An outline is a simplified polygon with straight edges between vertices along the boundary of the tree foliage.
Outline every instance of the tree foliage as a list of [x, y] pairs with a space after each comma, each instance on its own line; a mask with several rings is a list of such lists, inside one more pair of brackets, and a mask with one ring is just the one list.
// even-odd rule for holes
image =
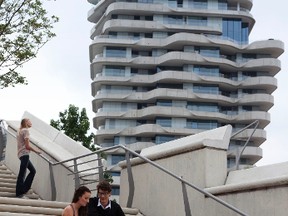
[[58, 22], [58, 18], [54, 16], [48, 16], [47, 12], [43, 7], [41, 0], [0, 0], [0, 89], [10, 86], [14, 86], [17, 84], [27, 84], [27, 79], [17, 71], [23, 64], [36, 57], [37, 54], [40, 48], [47, 43], [47, 42], [56, 35], [51, 31], [54, 23]]
[[68, 136], [74, 140], [82, 143], [82, 145], [89, 149], [93, 151], [95, 151], [95, 147], [91, 144], [94, 138], [94, 134], [87, 135], [88, 131], [90, 128], [89, 118], [88, 118], [86, 113], [86, 109], [84, 107], [80, 112], [78, 107], [75, 106], [70, 104], [68, 110], [67, 109], [63, 112], [59, 112], [59, 120], [50, 120], [50, 125], [59, 130], [64, 132], [64, 134]]

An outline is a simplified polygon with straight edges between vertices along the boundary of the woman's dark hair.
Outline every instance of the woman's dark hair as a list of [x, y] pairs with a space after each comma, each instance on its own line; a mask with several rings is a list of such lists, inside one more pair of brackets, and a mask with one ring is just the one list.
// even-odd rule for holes
[[112, 190], [112, 188], [109, 182], [105, 180], [104, 180], [100, 182], [99, 183], [97, 186], [97, 191], [99, 191], [99, 189], [104, 190], [102, 191], [106, 191], [110, 193]]
[[[80, 197], [84, 195], [86, 192], [91, 193], [90, 189], [85, 186], [80, 186], [76, 191], [75, 189], [74, 195], [72, 201], [72, 203], [76, 203], [78, 202]], [[87, 205], [85, 206], [81, 206], [78, 211], [78, 215], [81, 216], [86, 216], [87, 214]]]

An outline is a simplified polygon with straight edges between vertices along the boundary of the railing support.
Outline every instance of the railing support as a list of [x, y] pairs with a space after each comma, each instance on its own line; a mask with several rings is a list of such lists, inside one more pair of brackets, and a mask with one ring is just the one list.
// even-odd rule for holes
[[[184, 182], [182, 181], [181, 182], [182, 188], [183, 198], [185, 211], [185, 215], [188, 216], [192, 216], [191, 212], [191, 208], [188, 200], [188, 195], [186, 186]], [[182, 177], [180, 178], [182, 179]]]
[[7, 137], [6, 128], [5, 130], [3, 120], [0, 120], [0, 161], [4, 160], [5, 156], [4, 152], [6, 147], [7, 141]]
[[53, 164], [51, 163], [49, 163], [50, 178], [51, 190], [51, 201], [56, 201], [56, 195], [57, 197], [56, 190], [56, 186], [54, 176], [53, 168]]
[[236, 164], [236, 170], [240, 169], [239, 168], [240, 159], [245, 149], [248, 144], [248, 143], [255, 132], [259, 124], [259, 120], [257, 120], [253, 122], [244, 128], [235, 133], [231, 136], [231, 138], [235, 136], [243, 131], [247, 129], [251, 126], [255, 124], [255, 127], [254, 127], [252, 132], [248, 139], [246, 141], [239, 154], [238, 150], [237, 149], [235, 162]]
[[[99, 181], [105, 180], [104, 179], [104, 174], [102, 160], [100, 159], [98, 160], [99, 172]], [[100, 157], [98, 156], [100, 155], [96, 154], [98, 158]]]
[[127, 207], [131, 208], [132, 206], [134, 195], [135, 188], [133, 176], [132, 172], [132, 168], [130, 160], [130, 155], [129, 151], [126, 150], [125, 152], [125, 156], [127, 164], [127, 174], [128, 178], [129, 190], [127, 202]]
[[73, 159], [74, 165], [74, 175], [75, 187], [75, 191], [80, 185], [80, 180], [79, 176], [77, 163], [77, 159]]

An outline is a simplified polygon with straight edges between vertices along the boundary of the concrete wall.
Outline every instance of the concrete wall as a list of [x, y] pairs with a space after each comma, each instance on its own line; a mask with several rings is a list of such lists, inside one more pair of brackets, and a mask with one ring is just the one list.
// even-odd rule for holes
[[[223, 200], [238, 209], [246, 215], [253, 216], [281, 216], [287, 215], [286, 210], [288, 194], [288, 169], [285, 170], [288, 164], [279, 164], [272, 167], [251, 168], [251, 169], [230, 172], [227, 177], [227, 151], [231, 133], [231, 126], [227, 126], [220, 128], [145, 149], [140, 153], [159, 165], [172, 172], [177, 176], [181, 176], [190, 183]], [[185, 215], [181, 182], [147, 163], [145, 163], [138, 158], [131, 159], [133, 177], [135, 185], [135, 192], [132, 207], [139, 208], [144, 215], [153, 216], [163, 215], [168, 216]], [[227, 208], [214, 200], [187, 186], [189, 202], [191, 209], [191, 214], [194, 216], [215, 215], [220, 216], [235, 216], [239, 214]], [[126, 206], [129, 188], [127, 174], [126, 163], [123, 162], [119, 164], [122, 168], [121, 175], [121, 184], [120, 205]], [[269, 172], [274, 174], [269, 176]]]

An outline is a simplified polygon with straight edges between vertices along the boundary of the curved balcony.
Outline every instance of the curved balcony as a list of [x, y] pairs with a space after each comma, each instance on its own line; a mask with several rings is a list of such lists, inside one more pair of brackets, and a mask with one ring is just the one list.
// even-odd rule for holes
[[103, 111], [103, 109], [97, 111], [93, 119], [94, 127], [98, 128], [99, 127], [104, 124], [107, 118], [116, 119], [121, 119], [132, 120], [143, 119], [155, 122], [156, 117], [178, 118], [208, 120], [216, 120], [222, 124], [233, 124], [231, 123], [240, 124], [249, 124], [255, 120], [259, 120], [259, 128], [265, 128], [270, 122], [270, 114], [264, 111], [236, 112], [233, 116], [225, 113], [204, 111], [194, 110], [189, 110], [183, 107], [171, 107], [157, 106], [155, 105], [138, 110], [116, 111]]
[[103, 101], [111, 101], [120, 102], [124, 100], [127, 102], [135, 102], [142, 103], [140, 102], [152, 103], [159, 99], [177, 100], [190, 101], [196, 101], [216, 103], [221, 103], [226, 104], [231, 106], [242, 105], [248, 105], [261, 106], [263, 110], [269, 110], [273, 106], [274, 102], [273, 96], [268, 94], [248, 94], [242, 95], [238, 98], [233, 98], [225, 96], [218, 94], [196, 93], [192, 92], [192, 90], [175, 89], [159, 88], [151, 91], [145, 92], [137, 92], [133, 91], [120, 93], [115, 91], [116, 92], [108, 91], [110, 92], [99, 91], [94, 97], [92, 104], [94, 110], [98, 110], [100, 108]]
[[145, 86], [156, 87], [159, 82], [187, 83], [197, 83], [218, 85], [219, 88], [229, 88], [232, 90], [238, 88], [242, 88], [265, 89], [266, 92], [270, 94], [276, 90], [277, 86], [277, 79], [273, 77], [249, 77], [243, 80], [239, 81], [235, 81], [226, 78], [213, 76], [205, 76], [196, 74], [192, 72], [172, 71], [163, 71], [153, 75], [138, 75], [121, 77], [113, 76], [97, 76], [91, 84], [92, 88], [93, 96], [101, 87], [101, 85], [107, 85], [128, 86], [126, 85], [135, 86]]
[[[88, 14], [88, 20], [95, 23], [100, 20], [102, 14], [105, 14], [105, 19], [101, 22], [106, 22], [110, 19], [112, 14], [125, 14], [129, 15], [133, 14], [138, 15], [144, 15], [165, 14], [184, 15], [188, 15], [195, 14], [195, 16], [204, 16], [223, 17], [223, 16], [227, 17], [231, 16], [231, 17], [243, 19], [244, 22], [249, 23], [249, 29], [251, 30], [255, 22], [255, 21], [250, 13], [249, 9], [243, 10], [231, 7], [225, 9], [219, 10], [187, 8], [178, 8], [170, 7], [165, 4], [149, 4], [143, 3], [123, 2], [119, 2], [111, 3], [114, 2], [110, 0], [105, 3], [101, 1], [96, 8], [91, 9]], [[95, 38], [93, 37], [99, 34], [94, 31], [100, 28], [95, 26], [91, 32], [91, 38]]]
[[203, 56], [196, 52], [185, 52], [173, 51], [162, 55], [158, 57], [153, 57], [141, 56], [133, 58], [129, 58], [125, 57], [121, 58], [111, 57], [104, 57], [100, 55], [93, 59], [93, 61], [91, 64], [91, 78], [94, 79], [95, 75], [95, 71], [100, 71], [105, 64], [111, 64], [113, 63], [118, 65], [133, 66], [140, 65], [138, 66], [144, 65], [152, 67], [152, 66], [156, 67], [157, 65], [176, 66], [180, 66], [186, 64], [219, 65], [220, 70], [227, 71], [248, 71], [260, 69], [266, 71], [270, 71], [270, 73], [275, 73], [279, 72], [281, 68], [281, 64], [280, 60], [272, 58], [266, 58], [247, 60], [243, 62], [236, 62], [223, 58], [207, 57]]
[[270, 53], [272, 58], [276, 58], [280, 56], [284, 51], [284, 46], [283, 42], [276, 40], [272, 40], [258, 41], [250, 44], [246, 46], [239, 45], [236, 41], [231, 41], [225, 38], [218, 36], [212, 36], [214, 37], [190, 33], [178, 33], [173, 35], [166, 38], [146, 38], [136, 39], [132, 37], [123, 37], [117, 38], [106, 35], [102, 36], [96, 37], [93, 42], [89, 47], [90, 57], [91, 62], [95, 56], [102, 53], [105, 46], [112, 46], [116, 44], [122, 46], [140, 49], [150, 47], [151, 50], [156, 48], [167, 49], [174, 49], [177, 47], [188, 46], [192, 46], [199, 45], [199, 42], [204, 45], [210, 46], [215, 46], [217, 43], [222, 54], [221, 56], [225, 57], [225, 53], [234, 53], [248, 51], [252, 51], [262, 53]]

